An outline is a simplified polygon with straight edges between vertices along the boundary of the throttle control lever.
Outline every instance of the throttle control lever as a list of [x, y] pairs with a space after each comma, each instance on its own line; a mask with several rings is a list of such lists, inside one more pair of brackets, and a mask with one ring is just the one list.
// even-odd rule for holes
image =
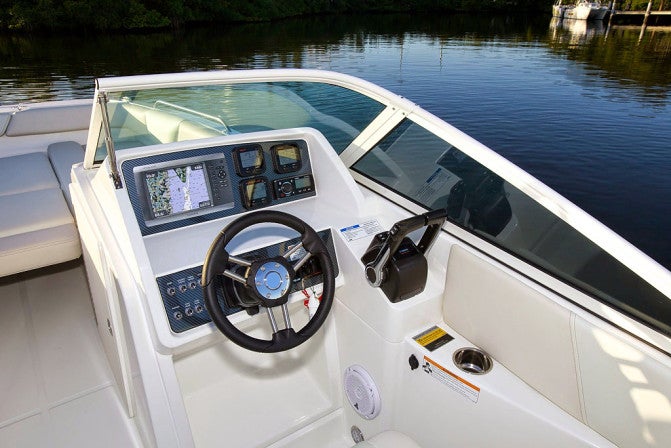
[[[395, 223], [389, 231], [377, 233], [361, 259], [365, 266], [365, 275], [370, 285], [374, 287], [381, 287], [391, 302], [396, 302], [414, 296], [424, 289], [428, 268], [424, 254], [430, 249], [447, 217], [447, 209], [437, 209], [424, 214], [411, 217]], [[428, 227], [417, 245], [406, 235], [425, 226]]]

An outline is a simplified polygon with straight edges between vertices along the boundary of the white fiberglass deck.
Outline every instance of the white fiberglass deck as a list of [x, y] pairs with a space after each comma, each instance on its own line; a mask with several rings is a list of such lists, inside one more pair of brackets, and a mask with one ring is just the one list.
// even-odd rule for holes
[[140, 446], [139, 439], [126, 417], [116, 391], [112, 375], [98, 335], [83, 266], [78, 261], [0, 279], [0, 418], [0, 447], [127, 447]]

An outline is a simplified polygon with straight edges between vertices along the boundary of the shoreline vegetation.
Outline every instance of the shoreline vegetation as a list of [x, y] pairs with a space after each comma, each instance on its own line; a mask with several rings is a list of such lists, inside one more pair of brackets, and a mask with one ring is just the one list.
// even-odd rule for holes
[[130, 0], [126, 1], [110, 0], [0, 0], [0, 32], [115, 32], [175, 29], [192, 25], [211, 23], [225, 24], [269, 21], [301, 16], [332, 14], [377, 13], [433, 13], [500, 12], [514, 13], [549, 12], [554, 0], [227, 0]]

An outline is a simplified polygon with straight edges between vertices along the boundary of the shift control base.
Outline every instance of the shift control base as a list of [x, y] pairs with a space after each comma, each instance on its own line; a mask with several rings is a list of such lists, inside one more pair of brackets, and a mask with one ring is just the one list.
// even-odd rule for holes
[[[447, 211], [442, 209], [432, 211], [397, 222], [390, 231], [378, 233], [372, 240], [361, 260], [365, 267], [365, 275], [370, 285], [374, 287], [380, 287], [390, 301], [395, 302], [405, 300], [422, 292], [426, 284], [428, 269], [425, 253], [431, 246], [435, 240], [447, 216]], [[417, 245], [406, 235], [425, 226], [428, 226]]]

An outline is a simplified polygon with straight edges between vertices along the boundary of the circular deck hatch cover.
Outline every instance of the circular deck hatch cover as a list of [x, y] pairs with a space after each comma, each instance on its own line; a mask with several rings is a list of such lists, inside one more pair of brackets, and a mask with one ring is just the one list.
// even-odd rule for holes
[[350, 403], [359, 415], [365, 419], [373, 419], [379, 414], [381, 406], [381, 402], [378, 389], [374, 381], [368, 372], [361, 365], [352, 365], [345, 370], [344, 377], [344, 387], [346, 395]]

